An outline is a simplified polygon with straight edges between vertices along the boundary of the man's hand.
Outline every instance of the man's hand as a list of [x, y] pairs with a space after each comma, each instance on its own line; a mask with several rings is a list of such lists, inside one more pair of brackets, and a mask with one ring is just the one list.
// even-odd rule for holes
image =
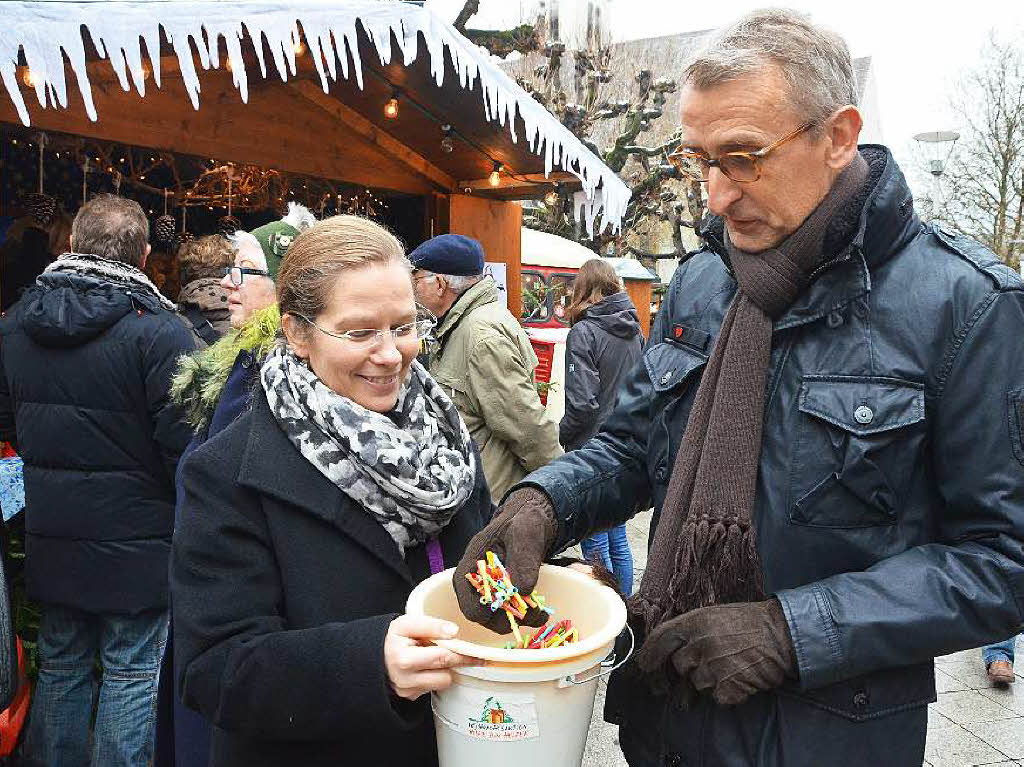
[[728, 604], [697, 609], [661, 624], [649, 636], [637, 658], [640, 668], [653, 676], [655, 690], [666, 691], [665, 679], [677, 676], [673, 681], [683, 686], [676, 692], [685, 708], [693, 701], [693, 691], [709, 692], [717, 703], [724, 705], [740, 704], [754, 693], [778, 688], [786, 678], [797, 678], [797, 663], [786, 620], [779, 602], [774, 598], [763, 602]]
[[[465, 574], [477, 571], [477, 561], [485, 558], [486, 551], [490, 550], [501, 560], [514, 586], [524, 595], [529, 595], [535, 587], [540, 567], [557, 533], [557, 526], [552, 505], [546, 494], [534, 488], [527, 487], [514, 491], [498, 510], [493, 520], [468, 543], [465, 553], [454, 573], [454, 587], [461, 610], [466, 617], [498, 633], [507, 634], [512, 630], [502, 608], [492, 612], [489, 606], [480, 604], [480, 595], [466, 578]], [[520, 623], [530, 626], [541, 626], [547, 620], [547, 613], [532, 607]]]

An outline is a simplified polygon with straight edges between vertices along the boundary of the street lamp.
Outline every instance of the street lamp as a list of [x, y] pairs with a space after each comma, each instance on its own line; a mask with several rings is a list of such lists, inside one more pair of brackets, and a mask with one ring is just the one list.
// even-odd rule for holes
[[931, 131], [915, 134], [912, 138], [921, 145], [928, 162], [928, 170], [937, 179], [944, 173], [946, 163], [952, 152], [956, 142], [960, 137], [960, 133], [953, 131]]

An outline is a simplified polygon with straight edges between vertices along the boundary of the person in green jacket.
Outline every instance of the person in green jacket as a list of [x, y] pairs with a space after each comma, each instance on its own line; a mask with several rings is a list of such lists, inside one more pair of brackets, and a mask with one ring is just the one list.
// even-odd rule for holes
[[453, 399], [479, 449], [487, 482], [495, 502], [499, 502], [510, 488], [530, 472], [545, 465], [563, 453], [558, 441], [558, 425], [546, 412], [534, 385], [534, 371], [539, 361], [522, 327], [506, 306], [505, 301], [492, 277], [484, 277], [484, 252], [479, 242], [463, 235], [444, 234], [426, 241], [410, 254], [417, 301], [437, 317], [436, 340], [429, 352], [428, 370]]

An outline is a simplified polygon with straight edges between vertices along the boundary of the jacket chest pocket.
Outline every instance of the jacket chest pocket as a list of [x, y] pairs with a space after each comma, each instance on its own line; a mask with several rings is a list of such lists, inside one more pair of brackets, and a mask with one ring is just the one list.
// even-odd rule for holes
[[834, 376], [805, 376], [798, 399], [799, 420], [791, 467], [789, 513], [791, 522], [803, 525], [836, 528], [853, 528], [895, 524], [897, 511], [920, 455], [925, 433], [925, 398], [923, 385], [893, 378]]
[[661, 497], [666, 486], [672, 467], [670, 463], [681, 441], [700, 378], [700, 374], [707, 362], [708, 356], [685, 344], [668, 341], [649, 347], [644, 354], [643, 361], [653, 386], [652, 409], [652, 431], [650, 436], [648, 454], [648, 469], [654, 490], [656, 505], [660, 506]]

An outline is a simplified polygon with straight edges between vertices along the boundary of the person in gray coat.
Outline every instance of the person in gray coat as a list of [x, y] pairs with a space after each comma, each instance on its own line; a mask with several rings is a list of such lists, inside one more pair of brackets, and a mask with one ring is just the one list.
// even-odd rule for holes
[[[559, 441], [566, 451], [576, 450], [595, 435], [613, 409], [619, 384], [640, 358], [643, 345], [643, 336], [636, 310], [620, 279], [609, 262], [596, 258], [584, 263], [574, 281], [569, 314], [571, 326], [566, 343], [565, 411], [559, 426]], [[580, 542], [586, 560], [596, 560], [616, 576], [621, 592], [628, 596], [632, 591], [633, 561], [624, 524], [597, 532]]]

